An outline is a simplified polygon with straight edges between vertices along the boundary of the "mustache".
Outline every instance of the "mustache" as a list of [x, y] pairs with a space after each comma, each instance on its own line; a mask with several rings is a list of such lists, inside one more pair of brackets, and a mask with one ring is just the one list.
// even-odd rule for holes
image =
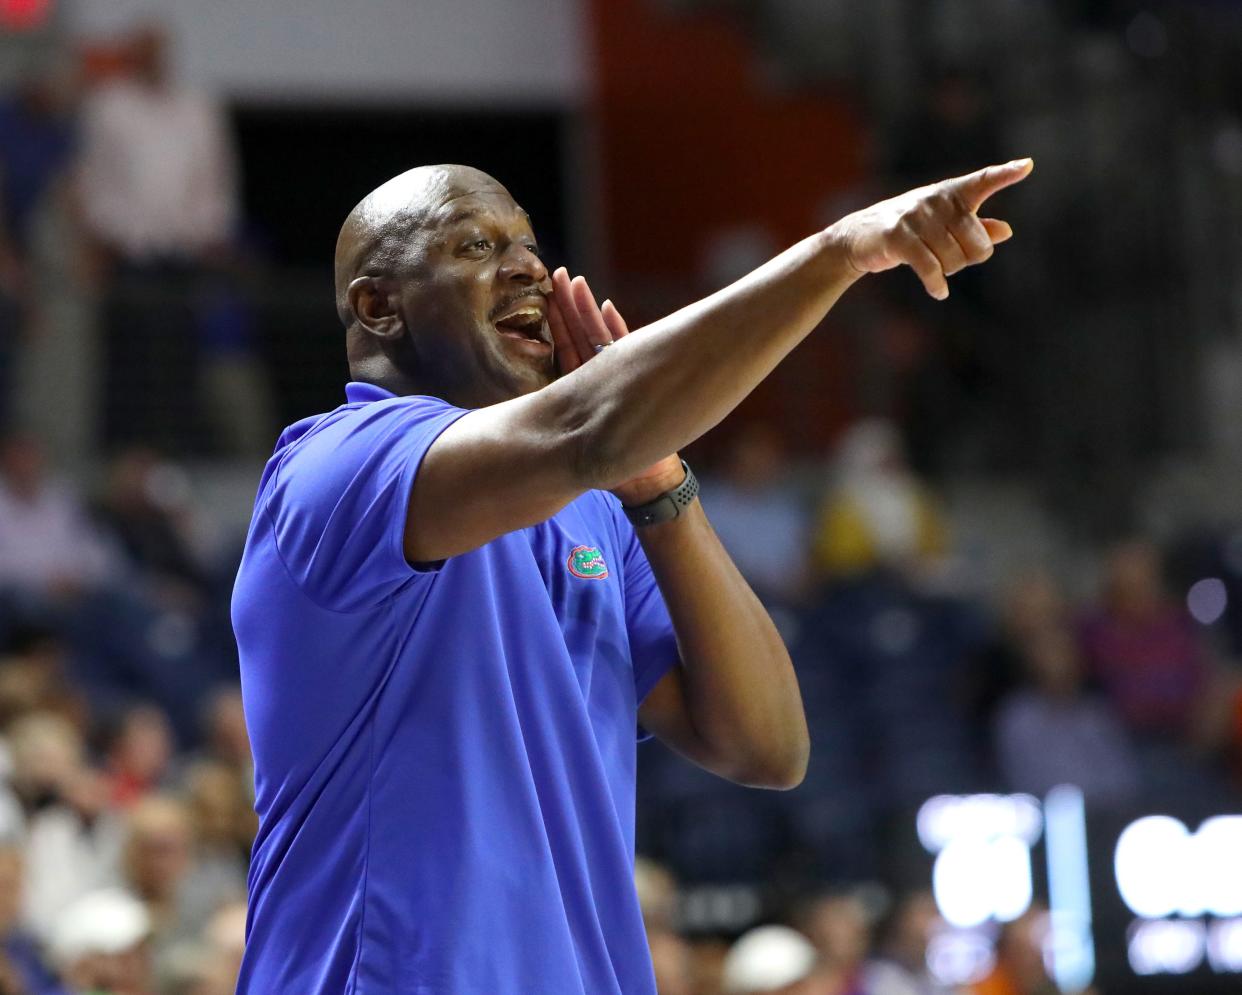
[[493, 320], [506, 309], [521, 301], [530, 300], [542, 303], [546, 301], [547, 295], [536, 288], [530, 288], [518, 292], [501, 301], [489, 313], [489, 320]]

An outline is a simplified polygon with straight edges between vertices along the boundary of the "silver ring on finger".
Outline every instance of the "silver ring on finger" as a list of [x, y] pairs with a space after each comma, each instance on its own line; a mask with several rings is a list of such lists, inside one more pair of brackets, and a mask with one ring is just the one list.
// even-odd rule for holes
[[613, 340], [605, 343], [597, 343], [593, 344], [593, 349], [595, 354], [598, 354], [608, 347], [614, 344]]

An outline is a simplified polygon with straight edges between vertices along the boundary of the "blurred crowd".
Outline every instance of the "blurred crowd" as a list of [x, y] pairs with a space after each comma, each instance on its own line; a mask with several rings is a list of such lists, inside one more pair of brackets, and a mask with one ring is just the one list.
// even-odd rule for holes
[[[930, 858], [919, 850], [914, 817], [922, 801], [941, 793], [1022, 792], [1042, 799], [1059, 784], [1081, 787], [1089, 813], [1130, 817], [1146, 811], [1235, 812], [1242, 801], [1242, 689], [1237, 622], [1228, 606], [1240, 582], [1233, 532], [1197, 534], [1166, 549], [1137, 536], [1105, 548], [1094, 565], [1094, 590], [1081, 595], [1042, 566], [1028, 565], [1001, 592], [982, 592], [963, 577], [946, 512], [933, 490], [910, 469], [894, 426], [868, 419], [843, 433], [828, 469], [799, 467], [783, 458], [780, 434], [754, 425], [739, 434], [716, 475], [705, 480], [702, 500], [722, 537], [785, 631], [798, 669], [812, 734], [812, 759], [806, 782], [788, 796], [747, 792], [698, 773], [655, 746], [641, 753], [638, 877], [663, 995], [714, 995], [735, 992], [822, 995], [1042, 995], [1060, 990], [1049, 977], [1049, 917], [1038, 901], [1015, 921], [993, 927], [994, 952], [965, 972], [951, 965], [953, 929], [940, 916], [929, 889]], [[965, 974], [976, 980], [957, 988], [942, 979]]]
[[[674, 881], [665, 869], [640, 858], [636, 872], [660, 995], [1053, 995], [1061, 991], [1046, 969], [1048, 910], [1040, 904], [997, 931], [995, 955], [976, 983], [957, 988], [940, 981], [932, 967], [938, 938], [946, 932], [931, 893], [921, 889], [893, 895], [861, 888], [818, 891], [788, 906], [783, 922], [752, 927], [731, 941], [718, 936], [685, 936], [676, 926], [677, 895]], [[1085, 989], [1080, 995], [1094, 995], [1094, 989]]]
[[[948, 504], [932, 481], [960, 471], [1025, 466], [1028, 429], [1006, 398], [1022, 349], [1001, 359], [994, 330], [1015, 316], [997, 302], [1005, 286], [956, 277], [951, 305], [929, 316], [891, 284], [853, 293], [812, 348], [837, 351], [788, 363], [772, 379], [779, 394], [727, 424], [702, 447], [703, 502], [722, 539], [777, 621], [797, 665], [814, 744], [807, 782], [789, 795], [747, 791], [705, 774], [652, 743], [640, 748], [637, 877], [662, 995], [948, 995], [930, 968], [946, 928], [925, 885], [928, 864], [912, 832], [914, 811], [935, 794], [1081, 787], [1090, 810], [1236, 811], [1242, 793], [1242, 543], [1228, 523], [1158, 543], [1138, 534], [1100, 546], [1084, 575], [1052, 560], [1026, 564], [1000, 585], [971, 575]], [[221, 995], [232, 991], [244, 938], [246, 866], [254, 830], [253, 781], [227, 606], [245, 521], [217, 521], [184, 466], [186, 458], [265, 456], [277, 428], [250, 300], [263, 249], [243, 218], [235, 142], [220, 103], [174, 79], [166, 34], [147, 24], [71, 60], [40, 54], [0, 100], [0, 995]], [[937, 76], [868, 179], [824, 208], [826, 220], [889, 191], [1000, 157], [999, 125], [980, 79], [949, 69]], [[1148, 424], [1119, 408], [1115, 418], [1079, 418], [1083, 410], [1050, 393], [1036, 410], [1065, 429], [1056, 440], [1082, 474], [1048, 474], [1043, 497], [1069, 491], [1089, 505], [1091, 540], [1129, 530], [1128, 498], [1095, 471], [1146, 454]], [[1047, 914], [1038, 906], [997, 931], [995, 962], [961, 995], [1043, 995], [1054, 990], [1044, 967]], [[740, 274], [776, 248], [761, 232], [726, 231], [702, 264], [705, 291]], [[1157, 383], [1117, 369], [1144, 352], [1126, 340], [1100, 363], [1040, 348], [1057, 374], [1092, 369], [1101, 382]], [[848, 405], [814, 381], [845, 349]], [[1076, 293], [1132, 297], [1132, 288], [1095, 278], [1088, 258]], [[1110, 258], [1135, 240], [1081, 238]], [[1099, 305], [1130, 333], [1125, 311], [1111, 298]]]
[[[1031, 570], [993, 599], [963, 584], [951, 527], [937, 495], [910, 468], [893, 425], [866, 419], [844, 432], [827, 467], [791, 463], [778, 433], [755, 423], [740, 431], [705, 481], [702, 498], [721, 535], [784, 631], [799, 671], [814, 745], [807, 781], [791, 794], [747, 791], [703, 773], [654, 743], [640, 748], [639, 877], [664, 995], [748, 992], [878, 995], [944, 991], [926, 969], [941, 923], [927, 893], [912, 826], [916, 808], [935, 794], [1010, 790], [1041, 796], [1060, 783], [1080, 785], [1090, 809], [1130, 812], [1158, 798], [1161, 808], [1226, 811], [1242, 799], [1242, 693], [1234, 661], [1242, 632], [1227, 603], [1242, 577], [1228, 534], [1167, 555], [1141, 538], [1119, 543], [1103, 554], [1095, 596], [1075, 601], [1049, 572]], [[143, 448], [121, 449], [91, 490], [71, 486], [55, 473], [36, 438], [14, 432], [0, 440], [0, 877], [0, 992], [201, 993], [228, 991], [243, 938], [246, 859], [254, 831], [252, 774], [226, 609], [243, 521], [213, 530], [184, 470]], [[1049, 990], [1037, 951], [1047, 924], [1037, 908], [999, 933], [1000, 957], [977, 995], [1033, 995]]]
[[252, 767], [227, 618], [227, 593], [233, 564], [213, 560], [207, 546], [194, 538], [185, 485], [178, 472], [139, 448], [121, 453], [91, 500], [49, 475], [41, 446], [30, 436], [10, 435], [0, 441], [0, 892], [0, 992], [9, 995], [77, 993], [223, 995], [233, 992], [244, 939], [246, 868], [255, 828]]
[[[37, 428], [76, 458], [87, 458], [98, 448], [140, 443], [196, 455], [255, 456], [265, 453], [273, 427], [269, 382], [258, 361], [254, 311], [248, 291], [259, 261], [242, 216], [236, 140], [224, 106], [212, 96], [175, 80], [168, 35], [152, 22], [78, 51], [35, 47], [18, 69], [16, 80], [0, 102], [0, 425]], [[59, 402], [49, 411], [48, 392], [54, 392]]]

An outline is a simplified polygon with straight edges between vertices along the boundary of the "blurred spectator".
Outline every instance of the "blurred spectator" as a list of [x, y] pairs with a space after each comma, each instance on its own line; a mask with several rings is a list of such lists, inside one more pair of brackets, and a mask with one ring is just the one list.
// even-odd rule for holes
[[107, 789], [101, 777], [86, 765], [80, 734], [68, 720], [55, 714], [34, 713], [17, 720], [7, 733], [13, 759], [12, 786], [27, 810], [25, 920], [38, 937], [47, 939], [67, 907], [92, 890], [113, 885], [118, 880], [122, 831], [118, 820], [106, 809]]
[[197, 888], [206, 896], [205, 903], [210, 905], [221, 895], [244, 896], [246, 889], [246, 866], [257, 825], [250, 798], [229, 768], [211, 761], [205, 761], [194, 765], [186, 775], [187, 800], [194, 829], [197, 857], [194, 878]]
[[102, 246], [126, 261], [192, 260], [227, 246], [234, 237], [239, 208], [234, 148], [221, 107], [207, 95], [176, 85], [170, 74], [168, 37], [162, 28], [151, 23], [136, 30], [129, 41], [130, 74], [102, 84], [85, 108], [81, 189], [86, 222]]
[[124, 871], [127, 884], [146, 906], [152, 926], [152, 948], [158, 971], [175, 954], [179, 945], [194, 941], [215, 913], [224, 905], [240, 898], [238, 882], [220, 879], [218, 865], [199, 864], [190, 810], [169, 796], [150, 795], [130, 811], [124, 855]]
[[[240, 691], [235, 685], [219, 688], [209, 699], [202, 721], [203, 746], [191, 771], [190, 783], [192, 800], [194, 796], [194, 778], [199, 771], [209, 771], [210, 791], [218, 796], [218, 804], [222, 810], [224, 802], [224, 783], [226, 778], [234, 814], [233, 837], [248, 859], [250, 845], [257, 830], [257, 817], [254, 811], [254, 769]], [[641, 879], [644, 862], [641, 857], [636, 864], [636, 878]], [[650, 866], [655, 874], [668, 873], [653, 862]]]
[[48, 60], [32, 68], [9, 95], [0, 98], [0, 214], [4, 219], [4, 231], [9, 246], [21, 255], [29, 243], [35, 216], [58, 180], [63, 177], [71, 164], [76, 144], [75, 126], [71, 113], [71, 87], [60, 66]]
[[39, 947], [34, 938], [21, 927], [20, 921], [23, 899], [23, 855], [17, 843], [0, 843], [0, 992], [11, 995], [62, 995], [63, 989], [44, 961]]
[[953, 995], [953, 990], [943, 985], [932, 976], [927, 965], [927, 948], [934, 933], [942, 924], [933, 896], [927, 891], [915, 891], [900, 898], [877, 928], [876, 955], [867, 962], [862, 972], [862, 988], [866, 995]]
[[197, 940], [178, 951], [159, 979], [161, 995], [233, 995], [236, 989], [245, 939], [246, 908], [244, 903], [236, 903], [224, 907], [217, 913]]
[[240, 206], [235, 145], [223, 109], [210, 95], [174, 84], [169, 68], [169, 39], [161, 27], [149, 24], [134, 32], [129, 44], [129, 74], [101, 86], [84, 108], [84, 147], [79, 180], [84, 217], [109, 277], [109, 436], [112, 440], [160, 442], [170, 449], [205, 444], [197, 402], [210, 404], [214, 433], [228, 452], [270, 449], [265, 382], [253, 358], [252, 318], [237, 289], [240, 262], [237, 252]]
[[195, 930], [183, 919], [181, 907], [183, 887], [191, 869], [193, 858], [193, 837], [188, 813], [180, 803], [166, 796], [150, 796], [134, 807], [129, 816], [124, 854], [124, 871], [126, 883], [143, 902], [151, 921], [153, 945], [157, 956], [181, 939], [191, 938]]
[[97, 585], [106, 577], [108, 564], [104, 547], [72, 493], [48, 478], [44, 453], [36, 439], [19, 433], [0, 438], [0, 589], [11, 588], [26, 594], [69, 596]]
[[208, 948], [213, 954], [214, 969], [210, 984], [203, 995], [234, 995], [240, 971], [246, 936], [247, 908], [244, 899], [221, 907], [212, 918], [204, 932]]
[[979, 751], [991, 753], [994, 746], [995, 713], [1003, 699], [1025, 685], [1027, 668], [1022, 648], [1049, 629], [1064, 629], [1072, 620], [1071, 609], [1060, 586], [1052, 576], [1043, 570], [1035, 570], [1022, 576], [1005, 591], [997, 631], [988, 638], [963, 673], [962, 701], [975, 733]]
[[729, 945], [724, 939], [717, 937], [698, 937], [690, 943], [691, 992], [695, 995], [721, 995], [723, 988], [723, 977], [724, 967], [729, 951]]
[[135, 897], [120, 889], [104, 889], [91, 892], [73, 903], [57, 921], [49, 945], [50, 954], [66, 983], [77, 995], [155, 995], [150, 949], [151, 923], [147, 910]]
[[720, 477], [705, 485], [702, 500], [717, 533], [743, 575], [762, 599], [787, 600], [796, 596], [805, 584], [808, 564], [807, 548], [808, 518], [789, 485], [789, 471], [780, 437], [768, 426], [754, 422], [743, 428], [731, 447]]
[[821, 509], [814, 548], [815, 562], [820, 574], [826, 578], [857, 576], [883, 567], [917, 571], [932, 564], [947, 549], [946, 529], [928, 493], [908, 467], [898, 434], [893, 424], [876, 418], [859, 422], [846, 431], [837, 445], [833, 483]]
[[691, 953], [689, 945], [676, 931], [678, 893], [675, 879], [669, 871], [657, 863], [641, 856], [635, 860], [635, 883], [652, 957], [658, 995], [694, 995]]
[[187, 487], [179, 470], [161, 461], [152, 450], [135, 447], [120, 452], [109, 467], [106, 487], [97, 507], [97, 518], [102, 527], [116, 539], [120, 548], [134, 566], [153, 578], [166, 590], [170, 587], [184, 599], [200, 596], [206, 586], [206, 576], [189, 542]]
[[25, 295], [26, 272], [21, 258], [12, 244], [5, 230], [5, 218], [0, 214], [0, 433], [10, 427], [12, 415], [13, 372], [17, 365], [18, 345], [24, 333], [23, 299]]
[[665, 867], [640, 855], [635, 861], [635, 885], [645, 926], [651, 931], [672, 931], [676, 929], [676, 922], [678, 895], [676, 879]]
[[21, 625], [11, 630], [7, 638], [8, 653], [0, 658], [0, 730], [7, 729], [13, 721], [28, 713], [41, 711], [58, 714], [69, 720], [81, 732], [86, 732], [89, 720], [89, 706], [82, 692], [67, 681], [68, 665], [68, 648], [63, 639], [52, 629], [36, 626]]
[[[1045, 965], [1045, 951], [1048, 941], [1048, 914], [1046, 909], [1037, 905], [1016, 920], [1003, 926], [997, 945], [995, 966], [988, 976], [970, 988], [970, 995], [1059, 995], [1060, 989], [1050, 978]], [[1093, 995], [1095, 989], [1085, 989], [1076, 995]]]
[[32, 300], [29, 246], [35, 216], [69, 165], [75, 144], [74, 130], [65, 83], [54, 67], [41, 65], [20, 80], [13, 93], [0, 99], [0, 432], [11, 428], [12, 372], [18, 368], [18, 341], [31, 333], [29, 325]]
[[1107, 559], [1101, 604], [1084, 621], [1082, 636], [1090, 673], [1101, 685], [1132, 732], [1147, 742], [1186, 742], [1192, 737], [1208, 680], [1209, 661], [1207, 650], [1185, 609], [1167, 596], [1162, 581], [1159, 553], [1150, 542], [1133, 541], [1114, 547]]
[[870, 919], [867, 908], [857, 892], [837, 891], [819, 895], [802, 904], [794, 921], [801, 933], [809, 939], [817, 952], [820, 976], [831, 981], [831, 991], [840, 995], [863, 995], [862, 966], [870, 945]]
[[694, 995], [690, 948], [687, 942], [676, 933], [666, 930], [648, 931], [648, 940], [652, 958], [657, 992], [661, 995]]
[[171, 727], [164, 713], [152, 705], [136, 705], [126, 710], [119, 718], [106, 746], [106, 759], [112, 805], [121, 809], [128, 808], [167, 783], [174, 746]]
[[1009, 789], [1043, 797], [1058, 784], [1078, 785], [1090, 803], [1118, 806], [1137, 799], [1140, 779], [1138, 765], [1121, 724], [1105, 699], [1085, 691], [1080, 649], [1071, 631], [1064, 627], [1046, 627], [1028, 633], [1019, 649], [1027, 670], [1029, 686], [1013, 693], [1002, 703], [996, 718], [996, 747], [999, 766]]
[[[817, 962], [816, 948], [804, 935], [786, 926], [770, 925], [755, 928], [740, 937], [731, 947], [725, 960], [723, 975], [723, 991], [729, 995], [810, 995], [813, 990], [804, 986], [814, 980]], [[823, 995], [836, 995], [836, 989], [822, 986]]]
[[203, 721], [206, 755], [231, 769], [250, 782], [253, 776], [252, 758], [241, 693], [236, 684], [220, 688], [209, 698]]

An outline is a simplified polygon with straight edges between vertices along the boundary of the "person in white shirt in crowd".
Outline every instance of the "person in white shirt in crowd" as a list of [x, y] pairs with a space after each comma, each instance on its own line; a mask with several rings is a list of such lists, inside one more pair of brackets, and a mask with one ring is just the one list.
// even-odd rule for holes
[[175, 84], [170, 75], [168, 38], [158, 26], [148, 24], [135, 32], [128, 45], [132, 74], [101, 85], [86, 103], [83, 122], [84, 144], [80, 178], [83, 214], [93, 234], [110, 249], [129, 261], [150, 261], [174, 258], [192, 259], [228, 246], [234, 236], [239, 214], [236, 156], [224, 109], [207, 94]]
[[18, 433], [0, 439], [0, 590], [40, 598], [63, 598], [87, 591], [107, 577], [109, 564], [106, 547], [88, 520], [83, 508], [71, 491], [50, 478], [43, 449], [33, 437]]
[[47, 942], [68, 907], [92, 890], [113, 885], [119, 880], [123, 829], [117, 817], [107, 809], [107, 788], [101, 777], [87, 764], [81, 735], [67, 718], [48, 712], [35, 712], [17, 719], [6, 733], [13, 766], [11, 785], [25, 812], [25, 859], [24, 921], [37, 937]]
[[151, 23], [135, 30], [126, 47], [129, 74], [101, 85], [85, 103], [79, 185], [82, 216], [109, 285], [108, 343], [109, 355], [107, 434], [111, 441], [146, 442], [169, 448], [204, 439], [197, 392], [210, 410], [212, 439], [234, 452], [269, 447], [266, 385], [252, 353], [247, 309], [236, 291], [240, 205], [237, 150], [224, 107], [209, 94], [173, 81], [168, 37], [160, 27]]

